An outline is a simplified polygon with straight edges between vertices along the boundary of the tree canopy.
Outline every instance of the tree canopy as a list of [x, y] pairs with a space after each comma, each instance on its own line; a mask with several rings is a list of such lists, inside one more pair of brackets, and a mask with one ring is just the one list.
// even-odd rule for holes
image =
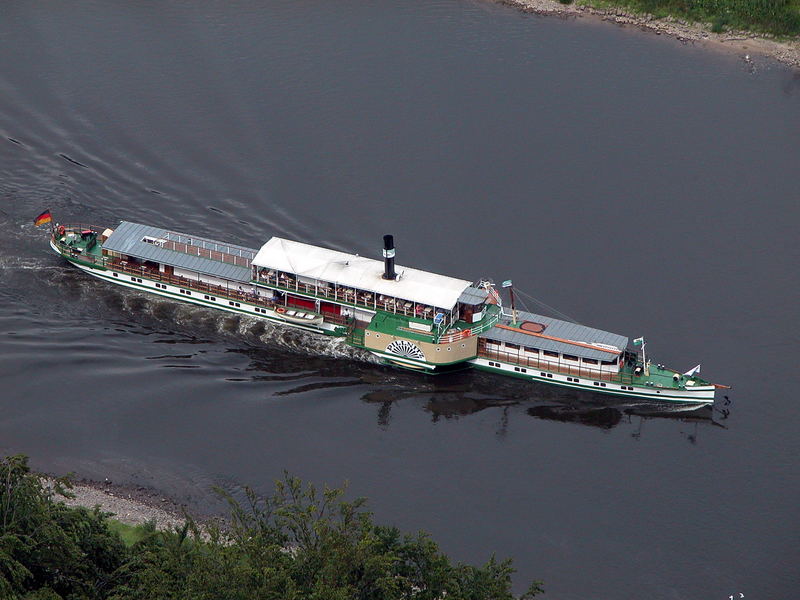
[[[54, 486], [45, 486], [40, 476], [30, 472], [26, 457], [17, 455], [0, 460], [0, 597], [15, 600], [255, 600], [437, 600], [442, 598], [472, 600], [512, 600], [512, 560], [491, 558], [481, 567], [452, 562], [426, 532], [407, 534], [394, 527], [375, 524], [363, 498], [345, 500], [345, 488], [315, 487], [285, 473], [272, 494], [264, 497], [247, 488], [240, 500], [219, 490], [229, 503], [230, 517], [224, 530], [214, 526], [201, 527], [188, 516], [186, 526], [172, 531], [157, 531], [151, 526], [146, 536], [128, 548], [108, 525], [109, 514], [97, 510], [66, 507], [59, 497], [70, 494], [70, 480], [58, 479]], [[533, 582], [521, 598], [532, 598], [542, 591], [540, 582]]]

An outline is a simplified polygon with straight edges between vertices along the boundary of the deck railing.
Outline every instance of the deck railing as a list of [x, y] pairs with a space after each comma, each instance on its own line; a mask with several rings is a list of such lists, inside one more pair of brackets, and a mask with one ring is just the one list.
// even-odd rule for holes
[[589, 369], [578, 366], [567, 365], [562, 362], [556, 362], [520, 356], [518, 354], [493, 350], [479, 346], [478, 357], [496, 360], [522, 367], [538, 369], [542, 371], [551, 372], [579, 377], [584, 377], [592, 379], [629, 385], [633, 383], [631, 375], [624, 373], [611, 373], [602, 371], [598, 369]]
[[[274, 301], [246, 291], [187, 278], [163, 273], [153, 268], [127, 263], [121, 259], [102, 256], [98, 257], [90, 253], [77, 253], [75, 249], [60, 242], [54, 238], [56, 244], [64, 254], [84, 262], [98, 265], [115, 272], [175, 286], [188, 290], [202, 292], [207, 295], [235, 302], [242, 302], [263, 308], [272, 309], [280, 307], [291, 307], [286, 303], [279, 303]], [[350, 321], [349, 317], [326, 312], [319, 313], [326, 322], [338, 325], [347, 325]], [[72, 225], [69, 227], [80, 227], [87, 231], [91, 226], [79, 225]], [[298, 307], [302, 310], [309, 310], [304, 308]]]
[[491, 328], [498, 322], [501, 316], [499, 310], [494, 316], [486, 317], [476, 326], [457, 331], [456, 332], [446, 333], [434, 339], [434, 343], [451, 343], [459, 340], [478, 335]]
[[413, 303], [399, 299], [387, 297], [382, 298], [372, 292], [359, 291], [354, 289], [330, 284], [326, 285], [315, 285], [299, 281], [297, 278], [281, 277], [277, 274], [267, 275], [259, 273], [257, 281], [283, 290], [301, 292], [315, 297], [323, 301], [328, 300], [345, 303], [374, 311], [378, 309], [406, 316], [432, 320], [435, 311], [432, 306], [417, 312]]

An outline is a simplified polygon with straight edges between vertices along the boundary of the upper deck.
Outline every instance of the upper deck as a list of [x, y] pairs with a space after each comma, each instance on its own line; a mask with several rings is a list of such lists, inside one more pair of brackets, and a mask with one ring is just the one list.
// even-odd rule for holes
[[122, 221], [103, 243], [103, 248], [109, 256], [119, 255], [166, 265], [232, 281], [245, 282], [250, 281], [250, 265], [257, 250], [196, 236], [192, 236], [160, 228], [130, 222]]

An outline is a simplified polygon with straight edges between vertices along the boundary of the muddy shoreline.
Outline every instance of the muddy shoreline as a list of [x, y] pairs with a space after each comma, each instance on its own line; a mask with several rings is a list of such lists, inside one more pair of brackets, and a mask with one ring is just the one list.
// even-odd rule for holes
[[690, 44], [717, 50], [733, 52], [740, 56], [749, 63], [754, 55], [767, 56], [794, 68], [800, 68], [800, 39], [785, 41], [765, 37], [746, 31], [728, 31], [721, 33], [713, 33], [708, 26], [672, 18], [657, 19], [649, 15], [634, 14], [621, 9], [599, 9], [577, 3], [566, 5], [554, 0], [492, 0], [498, 3], [516, 8], [527, 13], [561, 16], [563, 18], [585, 18], [614, 23], [621, 26], [635, 27], [659, 35], [666, 35], [672, 37], [685, 44]]

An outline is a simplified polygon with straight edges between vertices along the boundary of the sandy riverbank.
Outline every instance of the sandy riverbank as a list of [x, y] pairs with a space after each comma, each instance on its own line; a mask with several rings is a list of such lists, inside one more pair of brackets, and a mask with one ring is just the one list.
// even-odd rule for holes
[[670, 18], [656, 19], [648, 15], [639, 15], [627, 12], [622, 9], [598, 9], [583, 5], [578, 2], [566, 6], [555, 0], [494, 0], [500, 3], [515, 7], [525, 12], [575, 18], [590, 18], [615, 23], [621, 26], [632, 26], [661, 35], [667, 35], [675, 38], [684, 43], [690, 43], [713, 49], [736, 52], [749, 63], [753, 55], [768, 56], [795, 68], [800, 68], [800, 39], [789, 41], [779, 41], [747, 32], [726, 32], [717, 34], [710, 31], [709, 27]]

